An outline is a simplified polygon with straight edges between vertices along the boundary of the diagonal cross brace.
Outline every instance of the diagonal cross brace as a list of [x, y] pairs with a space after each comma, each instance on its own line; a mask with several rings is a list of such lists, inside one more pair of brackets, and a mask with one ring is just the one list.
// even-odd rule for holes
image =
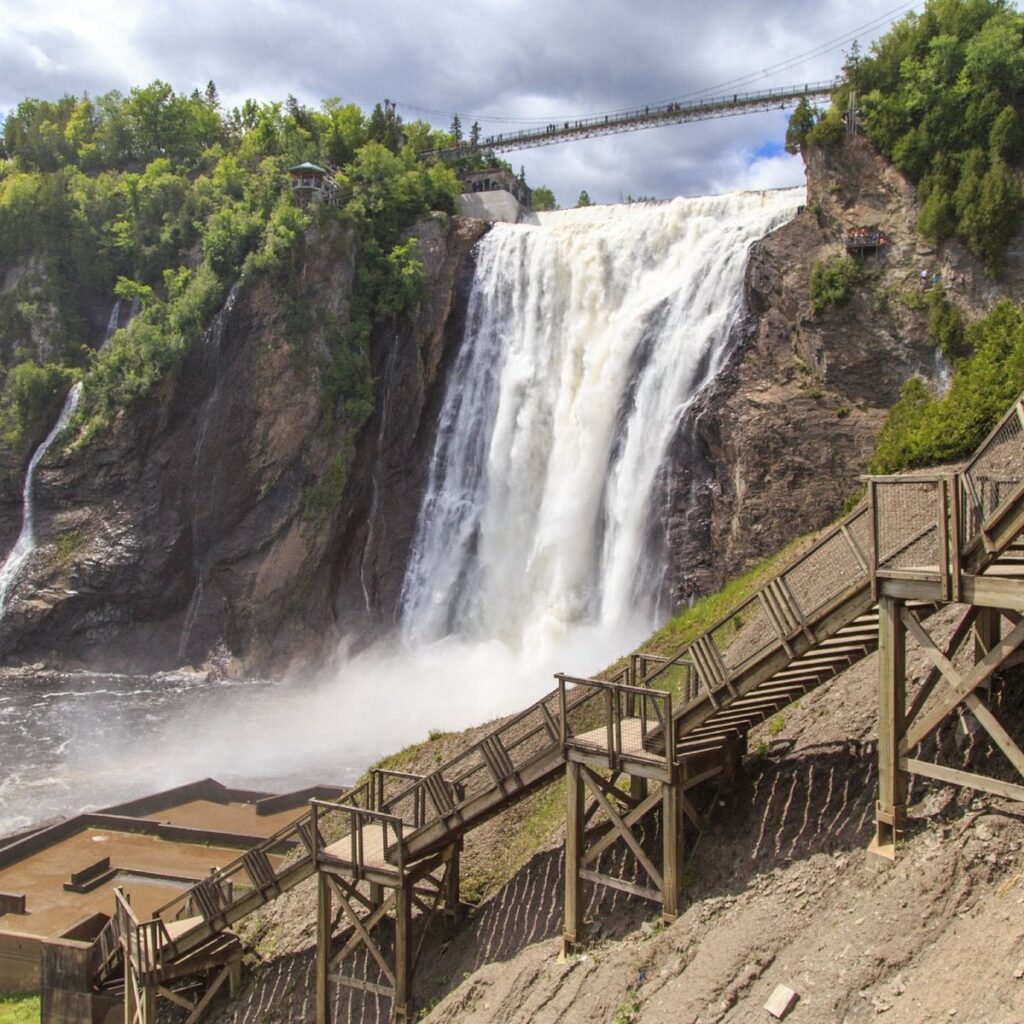
[[598, 800], [604, 803], [603, 809], [608, 816], [616, 833], [622, 837], [634, 854], [641, 865], [659, 890], [663, 889], [663, 879], [661, 874], [652, 863], [629, 828], [610, 802], [606, 800], [601, 790], [594, 782], [590, 770], [585, 766], [581, 766], [584, 783]]
[[993, 648], [966, 676], [962, 676], [935, 644], [914, 616], [903, 608], [902, 617], [909, 630], [952, 687], [942, 702], [906, 733], [899, 745], [899, 753], [904, 756], [935, 729], [959, 703], [964, 701], [1018, 770], [1024, 775], [1024, 755], [973, 691], [994, 673], [1024, 642], [1024, 620], [1015, 627], [1008, 636], [996, 643]]
[[339, 964], [361, 944], [365, 945], [393, 986], [395, 983], [395, 975], [370, 933], [372, 929], [396, 901], [397, 890], [363, 921], [349, 902], [350, 887], [333, 876], [328, 876], [345, 913], [353, 924], [356, 934], [336, 956], [332, 957], [331, 966]]

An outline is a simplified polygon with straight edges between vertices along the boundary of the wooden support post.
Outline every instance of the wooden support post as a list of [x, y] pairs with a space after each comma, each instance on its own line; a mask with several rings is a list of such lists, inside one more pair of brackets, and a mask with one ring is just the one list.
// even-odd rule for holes
[[396, 1024], [405, 1024], [412, 1020], [411, 992], [412, 976], [412, 950], [411, 933], [412, 919], [411, 915], [413, 883], [411, 879], [403, 878], [396, 891], [396, 901], [394, 985], [394, 999], [392, 1021]]
[[683, 872], [685, 860], [684, 804], [683, 783], [678, 781], [662, 783], [662, 826], [663, 840], [662, 901], [663, 905], [662, 918], [665, 923], [673, 922], [680, 914], [683, 894]]
[[316, 1006], [316, 1024], [328, 1024], [330, 1017], [330, 983], [331, 947], [331, 922], [332, 918], [330, 878], [324, 871], [317, 871], [318, 900], [317, 911]]
[[584, 788], [580, 764], [570, 761], [566, 765], [567, 811], [564, 872], [565, 878], [565, 915], [563, 939], [563, 951], [567, 956], [582, 937], [582, 911], [580, 870], [582, 866], [584, 833]]
[[[986, 655], [999, 641], [1001, 637], [1001, 621], [998, 609], [992, 608], [979, 609], [974, 628], [975, 652], [974, 659], [976, 663], [980, 662]], [[991, 691], [991, 676], [981, 686], [989, 695]]]
[[454, 922], [459, 919], [461, 910], [460, 897], [460, 851], [457, 844], [452, 853], [445, 875], [445, 914]]
[[895, 859], [895, 841], [904, 825], [907, 791], [907, 773], [899, 765], [899, 745], [905, 731], [906, 701], [906, 628], [900, 616], [900, 600], [883, 596], [879, 600], [878, 691], [879, 695], [878, 754], [879, 797], [876, 809], [876, 835], [868, 853], [889, 860]]
[[124, 975], [124, 1024], [137, 1024], [138, 1017], [135, 985], [137, 979], [131, 967], [127, 949], [124, 953], [125, 970]]
[[140, 993], [141, 999], [139, 1009], [140, 1011], [139, 1016], [140, 1024], [156, 1024], [157, 1019], [156, 1012], [156, 986], [152, 981], [148, 981], [142, 984]]
[[369, 900], [373, 907], [379, 907], [384, 900], [384, 887], [376, 883], [369, 883]]
[[639, 776], [630, 775], [630, 797], [637, 803], [642, 802], [648, 796], [648, 788], [647, 779]]
[[747, 736], [745, 732], [726, 743], [723, 750], [723, 777], [726, 783], [732, 783], [736, 778], [742, 766], [743, 758], [746, 751]]

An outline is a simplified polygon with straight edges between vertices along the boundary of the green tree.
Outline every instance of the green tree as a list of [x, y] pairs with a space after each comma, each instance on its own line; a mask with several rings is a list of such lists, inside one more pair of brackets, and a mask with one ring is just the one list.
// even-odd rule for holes
[[807, 137], [815, 123], [816, 115], [816, 110], [810, 103], [807, 98], [803, 96], [790, 117], [787, 128], [785, 139], [785, 148], [788, 153], [793, 154], [799, 153], [806, 143]]
[[586, 190], [582, 190], [580, 193], [576, 203], [576, 208], [587, 207], [593, 205], [589, 195]]
[[551, 189], [545, 186], [538, 186], [532, 190], [531, 204], [533, 210], [541, 212], [559, 209], [555, 195]]

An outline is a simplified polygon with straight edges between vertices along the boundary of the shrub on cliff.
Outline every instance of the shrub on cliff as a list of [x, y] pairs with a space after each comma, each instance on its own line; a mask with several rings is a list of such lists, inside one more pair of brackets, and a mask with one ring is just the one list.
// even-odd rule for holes
[[929, 0], [922, 13], [910, 13], [871, 46], [871, 54], [847, 63], [843, 85], [836, 91], [830, 115], [837, 123], [853, 89], [857, 93], [863, 129], [869, 140], [915, 181], [922, 206], [920, 229], [935, 240], [957, 233], [994, 273], [1002, 268], [1008, 240], [1021, 224], [1024, 207], [1019, 163], [1024, 155], [1024, 132], [1020, 119], [1020, 98], [1024, 93], [1024, 16], [1005, 0]]
[[969, 326], [965, 331], [966, 343], [972, 354], [956, 364], [949, 389], [943, 398], [934, 398], [919, 378], [911, 378], [904, 386], [899, 400], [889, 412], [869, 467], [872, 473], [890, 473], [913, 467], [925, 466], [966, 457], [979, 445], [1010, 404], [1024, 389], [1024, 305], [1017, 306], [1004, 299], [983, 319]]
[[[419, 122], [405, 125], [391, 106], [366, 116], [356, 106], [329, 99], [316, 111], [290, 97], [285, 104], [247, 101], [230, 112], [223, 111], [212, 82], [205, 92], [179, 96], [165, 83], [155, 82], [123, 96], [113, 92], [97, 99], [25, 100], [4, 121], [3, 143], [8, 159], [0, 164], [0, 276], [13, 267], [37, 266], [40, 279], [74, 284], [52, 288], [45, 304], [50, 321], [65, 327], [64, 359], [87, 372], [78, 422], [96, 430], [178, 365], [240, 277], [273, 274], [285, 298], [292, 284], [300, 238], [315, 216], [344, 220], [356, 242], [356, 286], [347, 336], [338, 341], [325, 381], [344, 380], [337, 393], [351, 396], [350, 426], [364, 421], [373, 391], [366, 348], [373, 323], [408, 313], [420, 299], [423, 278], [408, 228], [431, 210], [453, 212], [459, 184], [449, 167], [417, 160], [417, 152], [444, 144], [446, 136]], [[287, 167], [304, 159], [334, 164], [342, 202], [338, 208], [299, 210], [291, 198]], [[91, 352], [80, 309], [111, 297], [116, 288], [123, 297], [141, 299], [141, 313], [100, 352]], [[24, 331], [23, 296], [0, 307], [0, 351], [12, 353]]]
[[812, 266], [809, 279], [810, 296], [814, 313], [817, 316], [830, 306], [841, 306], [848, 302], [852, 292], [852, 288], [859, 276], [859, 266], [853, 258], [845, 254], [837, 254], [826, 260], [816, 260]]
[[40, 365], [29, 359], [14, 366], [4, 374], [0, 400], [0, 439], [16, 451], [26, 443], [41, 440], [56, 419], [68, 391], [79, 375], [72, 369], [53, 364]]

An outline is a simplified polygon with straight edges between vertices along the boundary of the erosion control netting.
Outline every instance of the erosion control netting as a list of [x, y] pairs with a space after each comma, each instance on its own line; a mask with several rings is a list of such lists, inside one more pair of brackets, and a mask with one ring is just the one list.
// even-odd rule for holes
[[942, 481], [934, 478], [910, 479], [904, 480], [879, 480], [874, 483], [876, 508], [875, 512], [878, 543], [877, 563], [879, 570], [898, 570], [902, 572], [934, 573], [939, 571], [942, 536], [940, 528], [941, 514], [940, 498]]

